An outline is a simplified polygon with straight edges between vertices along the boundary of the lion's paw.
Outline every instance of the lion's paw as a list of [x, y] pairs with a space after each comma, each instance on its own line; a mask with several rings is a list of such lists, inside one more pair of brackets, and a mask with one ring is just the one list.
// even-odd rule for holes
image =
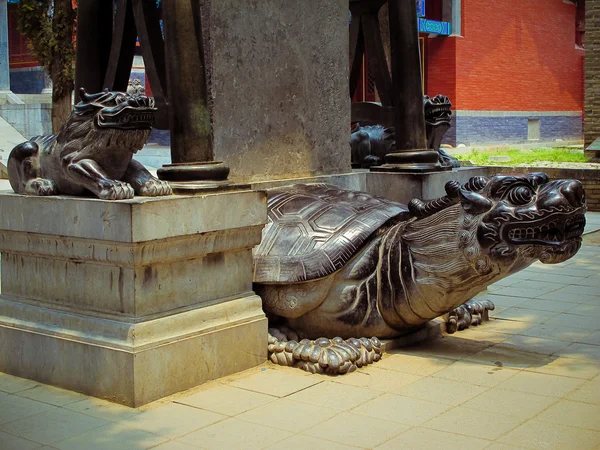
[[119, 200], [130, 199], [134, 197], [135, 193], [133, 188], [128, 183], [119, 181], [106, 181], [102, 183], [102, 187], [101, 191], [98, 196], [100, 199], [107, 200]]
[[57, 194], [57, 188], [55, 184], [52, 180], [40, 178], [36, 178], [27, 182], [24, 192], [25, 194], [41, 196], [49, 196]]
[[172, 194], [172, 189], [168, 182], [159, 180], [154, 178], [149, 180], [142, 185], [139, 190], [139, 195], [144, 196], [164, 196]]

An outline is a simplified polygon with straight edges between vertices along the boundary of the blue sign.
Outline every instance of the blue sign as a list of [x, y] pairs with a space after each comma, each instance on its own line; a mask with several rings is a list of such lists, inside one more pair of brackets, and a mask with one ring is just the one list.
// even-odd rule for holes
[[416, 0], [417, 8], [417, 16], [420, 17], [425, 17], [425, 0]]
[[446, 35], [446, 36], [451, 34], [451, 25], [449, 22], [445, 22], [430, 20], [423, 18], [418, 18], [419, 28], [419, 32], [426, 33], [430, 33], [442, 35]]

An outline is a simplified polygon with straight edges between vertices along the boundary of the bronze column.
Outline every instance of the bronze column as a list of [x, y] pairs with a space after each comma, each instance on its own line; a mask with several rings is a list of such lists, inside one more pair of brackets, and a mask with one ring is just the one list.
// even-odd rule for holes
[[217, 182], [226, 180], [230, 169], [222, 163], [213, 161], [213, 141], [211, 117], [208, 99], [208, 88], [201, 18], [198, 1], [190, 0], [163, 0], [162, 7], [163, 14], [166, 60], [166, 74], [169, 108], [169, 127], [171, 135], [171, 152], [172, 164], [163, 166], [158, 172], [159, 178], [177, 183]]
[[386, 165], [384, 170], [405, 171], [417, 171], [440, 170], [441, 166], [438, 162], [439, 156], [437, 152], [427, 148], [426, 126], [424, 117], [421, 63], [418, 34], [418, 27], [416, 5], [415, 0], [388, 0], [390, 27], [391, 61], [392, 72], [394, 121], [396, 143], [394, 151], [386, 156]]
[[75, 69], [75, 92], [77, 93], [82, 86], [88, 92], [93, 93], [102, 91], [106, 72], [108, 67], [111, 47], [113, 27], [113, 1], [79, 0], [77, 7], [77, 45]]

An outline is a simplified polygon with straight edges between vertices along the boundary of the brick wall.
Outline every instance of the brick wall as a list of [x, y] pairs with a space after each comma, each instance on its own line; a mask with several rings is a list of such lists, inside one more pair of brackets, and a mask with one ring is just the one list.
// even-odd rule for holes
[[[429, 94], [444, 93], [450, 97], [456, 109], [463, 110], [512, 111], [583, 111], [583, 65], [584, 51], [575, 48], [576, 6], [559, 0], [499, 1], [479, 0], [462, 0], [462, 38], [455, 37], [427, 39], [427, 90]], [[596, 14], [598, 25], [595, 30], [600, 33], [600, 13]], [[594, 6], [599, 12], [600, 6]]]
[[500, 173], [517, 173], [522, 174], [532, 172], [545, 172], [551, 180], [562, 179], [577, 179], [583, 183], [586, 195], [587, 206], [589, 211], [600, 211], [600, 174], [598, 170], [594, 169], [569, 169], [547, 168], [523, 167], [504, 167], [497, 166], [488, 168], [489, 175]]
[[425, 55], [426, 55], [425, 74], [426, 95], [433, 96], [438, 94], [442, 94], [447, 96], [453, 104], [453, 109], [455, 109], [455, 100], [457, 96], [456, 70], [457, 72], [456, 43], [459, 38], [451, 37], [437, 37], [432, 39], [426, 38]]
[[583, 103], [583, 63], [584, 51], [575, 49], [576, 6], [559, 0], [500, 1], [478, 0], [462, 0], [462, 25], [464, 39], [457, 39], [457, 90], [456, 107], [463, 110], [542, 111], [581, 111]]
[[501, 142], [509, 144], [532, 143], [537, 142], [528, 140], [528, 119], [540, 119], [540, 144], [554, 141], [558, 139], [571, 142], [577, 142], [581, 139], [582, 129], [581, 116], [577, 115], [570, 116], [558, 115], [517, 115], [513, 114], [505, 116], [497, 115], [461, 115], [460, 110], [452, 125], [456, 127], [453, 135], [454, 143], [448, 139], [446, 142], [453, 145], [458, 144], [472, 145], [489, 144]]
[[600, 137], [600, 1], [594, 0], [588, 0], [586, 3], [586, 31], [585, 40], [586, 50], [585, 73], [585, 106], [584, 123], [585, 145], [586, 147], [593, 142], [596, 138]]

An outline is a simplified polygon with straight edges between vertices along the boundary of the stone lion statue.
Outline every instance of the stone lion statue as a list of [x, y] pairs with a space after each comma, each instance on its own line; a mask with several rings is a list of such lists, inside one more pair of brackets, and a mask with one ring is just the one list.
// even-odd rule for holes
[[118, 200], [134, 198], [134, 194], [145, 196], [171, 195], [172, 191], [168, 183], [157, 179], [140, 163], [132, 159], [133, 155], [142, 148], [151, 131], [155, 112], [154, 100], [144, 95], [105, 91], [100, 93], [88, 94], [83, 89], [79, 92], [81, 100], [74, 108], [70, 117], [57, 134], [36, 137], [15, 147], [10, 154], [7, 167], [11, 186], [16, 193], [28, 195], [46, 196], [59, 194], [72, 195], [84, 195], [91, 193], [101, 199]]

